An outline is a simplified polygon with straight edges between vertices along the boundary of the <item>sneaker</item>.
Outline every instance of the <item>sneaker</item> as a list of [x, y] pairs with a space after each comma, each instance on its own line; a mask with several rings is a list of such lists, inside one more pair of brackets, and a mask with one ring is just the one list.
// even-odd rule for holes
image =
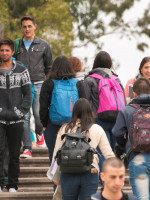
[[0, 192], [2, 192], [2, 189], [0, 185]]
[[16, 192], [17, 192], [15, 188], [9, 188], [9, 192], [13, 193]]
[[36, 140], [37, 145], [41, 147], [44, 146], [44, 139], [43, 134], [40, 135], [36, 134], [36, 136], [37, 142]]
[[20, 158], [28, 158], [32, 157], [31, 152], [30, 153], [29, 149], [25, 149], [21, 155], [20, 154]]

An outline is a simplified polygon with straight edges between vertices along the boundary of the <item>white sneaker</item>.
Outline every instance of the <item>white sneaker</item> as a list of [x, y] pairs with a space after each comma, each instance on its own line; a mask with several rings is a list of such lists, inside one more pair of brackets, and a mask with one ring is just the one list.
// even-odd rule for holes
[[17, 192], [15, 188], [9, 188], [9, 192], [13, 193], [16, 192]]
[[0, 185], [0, 192], [2, 192], [2, 189]]

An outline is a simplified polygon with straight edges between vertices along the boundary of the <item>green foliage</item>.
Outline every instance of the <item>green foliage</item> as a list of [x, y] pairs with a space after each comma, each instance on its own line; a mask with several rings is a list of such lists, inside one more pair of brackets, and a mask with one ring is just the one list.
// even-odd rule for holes
[[[137, 19], [133, 19], [132, 23], [128, 22], [128, 23], [124, 21], [124, 16], [125, 12], [126, 12], [133, 7], [135, 2], [141, 1], [143, 0], [86, 0], [66, 0], [70, 5], [70, 12], [73, 17], [78, 24], [78, 30], [77, 34], [79, 38], [82, 42], [82, 46], [88, 44], [89, 42], [95, 44], [98, 49], [100, 49], [102, 45], [101, 42], [101, 37], [106, 36], [104, 35], [119, 33], [121, 38], [122, 37], [126, 36], [130, 39], [136, 36], [141, 36], [139, 35], [144, 34], [149, 37], [150, 37], [150, 8], [149, 4], [147, 8], [145, 11], [143, 16], [139, 20]], [[141, 46], [145, 44], [141, 42], [140, 49], [138, 45], [137, 47], [141, 50], [145, 50], [146, 46]]]
[[[23, 15], [30, 14], [34, 16], [37, 24], [37, 28], [36, 33], [37, 36], [47, 40], [50, 43], [54, 57], [62, 54], [70, 57], [73, 46], [73, 42], [76, 36], [80, 39], [82, 46], [91, 43], [95, 45], [97, 49], [101, 49], [103, 44], [102, 45], [101, 39], [104, 35], [119, 33], [121, 37], [127, 36], [130, 40], [133, 37], [143, 35], [150, 37], [150, 5], [148, 5], [142, 17], [138, 19], [134, 19], [134, 23], [126, 22], [124, 20], [124, 13], [133, 7], [134, 3], [142, 0], [73, 0], [6, 0], [1, 0], [0, 19], [0, 37], [9, 37], [13, 39], [23, 37], [20, 28], [20, 19]], [[143, 51], [147, 46], [142, 42], [136, 47]], [[74, 29], [73, 28], [73, 23], [77, 24]]]
[[0, 9], [0, 21], [1, 33], [1, 37], [9, 37], [13, 39], [19, 38], [23, 36], [19, 27], [20, 25], [20, 18], [24, 15], [29, 14], [36, 18], [35, 19], [37, 24], [36, 34], [37, 36], [47, 40], [51, 46], [54, 58], [59, 55], [63, 55], [70, 56], [72, 48], [72, 43], [74, 39], [74, 35], [72, 31], [73, 27], [73, 18], [70, 14], [69, 9], [69, 4], [62, 0], [26, 0], [22, 1], [18, 0], [0, 0], [4, 3], [1, 3], [4, 9]]

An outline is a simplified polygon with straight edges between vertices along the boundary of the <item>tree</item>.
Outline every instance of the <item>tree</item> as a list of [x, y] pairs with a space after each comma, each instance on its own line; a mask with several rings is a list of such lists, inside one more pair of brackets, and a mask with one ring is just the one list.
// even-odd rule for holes
[[[119, 33], [121, 38], [127, 36], [130, 40], [133, 37], [144, 35], [150, 37], [150, 3], [147, 7], [142, 17], [138, 19], [135, 19], [131, 22], [126, 22], [124, 18], [124, 13], [128, 11], [133, 8], [135, 2], [141, 1], [139, 0], [85, 0], [66, 0], [70, 5], [70, 13], [74, 18], [76, 22], [77, 26], [76, 30], [76, 34], [79, 38], [83, 47], [89, 43], [93, 43], [97, 48], [97, 49], [101, 49], [102, 45], [103, 45], [100, 39], [102, 37], [111, 34]], [[137, 44], [137, 49], [144, 51], [144, 48], [149, 46], [143, 42]]]
[[[13, 39], [22, 37], [21, 32], [19, 28], [19, 21], [21, 17], [26, 14], [30, 14], [34, 16], [36, 20], [38, 27], [36, 31], [36, 35], [42, 38], [47, 40], [51, 45], [54, 57], [59, 55], [63, 55], [70, 56], [73, 47], [73, 42], [76, 36], [81, 41], [79, 46], [84, 46], [90, 43], [94, 44], [97, 48], [97, 49], [101, 49], [103, 44], [100, 39], [104, 36], [110, 34], [119, 33], [121, 38], [122, 37], [126, 36], [130, 39], [143, 35], [150, 37], [150, 5], [147, 5], [147, 8], [144, 12], [143, 16], [139, 19], [135, 19], [131, 22], [125, 22], [124, 15], [128, 10], [133, 8], [135, 2], [141, 1], [143, 0], [74, 0], [22, 0], [24, 1], [16, 0], [1, 0], [0, 19], [0, 37], [9, 37]], [[137, 48], [143, 51], [149, 45], [142, 42], [138, 42]]]
[[36, 34], [37, 36], [47, 40], [50, 43], [54, 57], [59, 55], [63, 55], [70, 56], [71, 54], [72, 44], [74, 39], [74, 35], [72, 31], [73, 27], [73, 18], [69, 12], [69, 4], [62, 0], [26, 0], [22, 1], [18, 0], [1, 0], [1, 6], [0, 15], [0, 37], [10, 37], [11, 39], [22, 38], [20, 27], [19, 29], [20, 23], [20, 18], [24, 15], [29, 14], [35, 17], [36, 22], [38, 27], [37, 26]]

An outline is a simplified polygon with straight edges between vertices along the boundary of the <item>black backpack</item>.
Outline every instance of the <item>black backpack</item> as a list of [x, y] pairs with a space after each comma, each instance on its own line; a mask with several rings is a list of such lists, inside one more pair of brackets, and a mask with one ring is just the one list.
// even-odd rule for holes
[[[69, 133], [62, 135], [61, 139], [63, 140], [66, 137], [65, 141], [61, 148], [58, 151], [56, 155], [57, 163], [60, 167], [61, 172], [66, 173], [82, 173], [86, 172], [91, 169], [91, 165], [93, 160], [93, 154], [98, 154], [97, 150], [91, 147], [90, 147], [89, 143], [91, 140], [88, 136], [87, 134], [83, 134], [82, 135], [80, 127], [79, 129], [78, 127], [76, 133]], [[92, 126], [90, 124], [90, 126], [86, 131]]]

